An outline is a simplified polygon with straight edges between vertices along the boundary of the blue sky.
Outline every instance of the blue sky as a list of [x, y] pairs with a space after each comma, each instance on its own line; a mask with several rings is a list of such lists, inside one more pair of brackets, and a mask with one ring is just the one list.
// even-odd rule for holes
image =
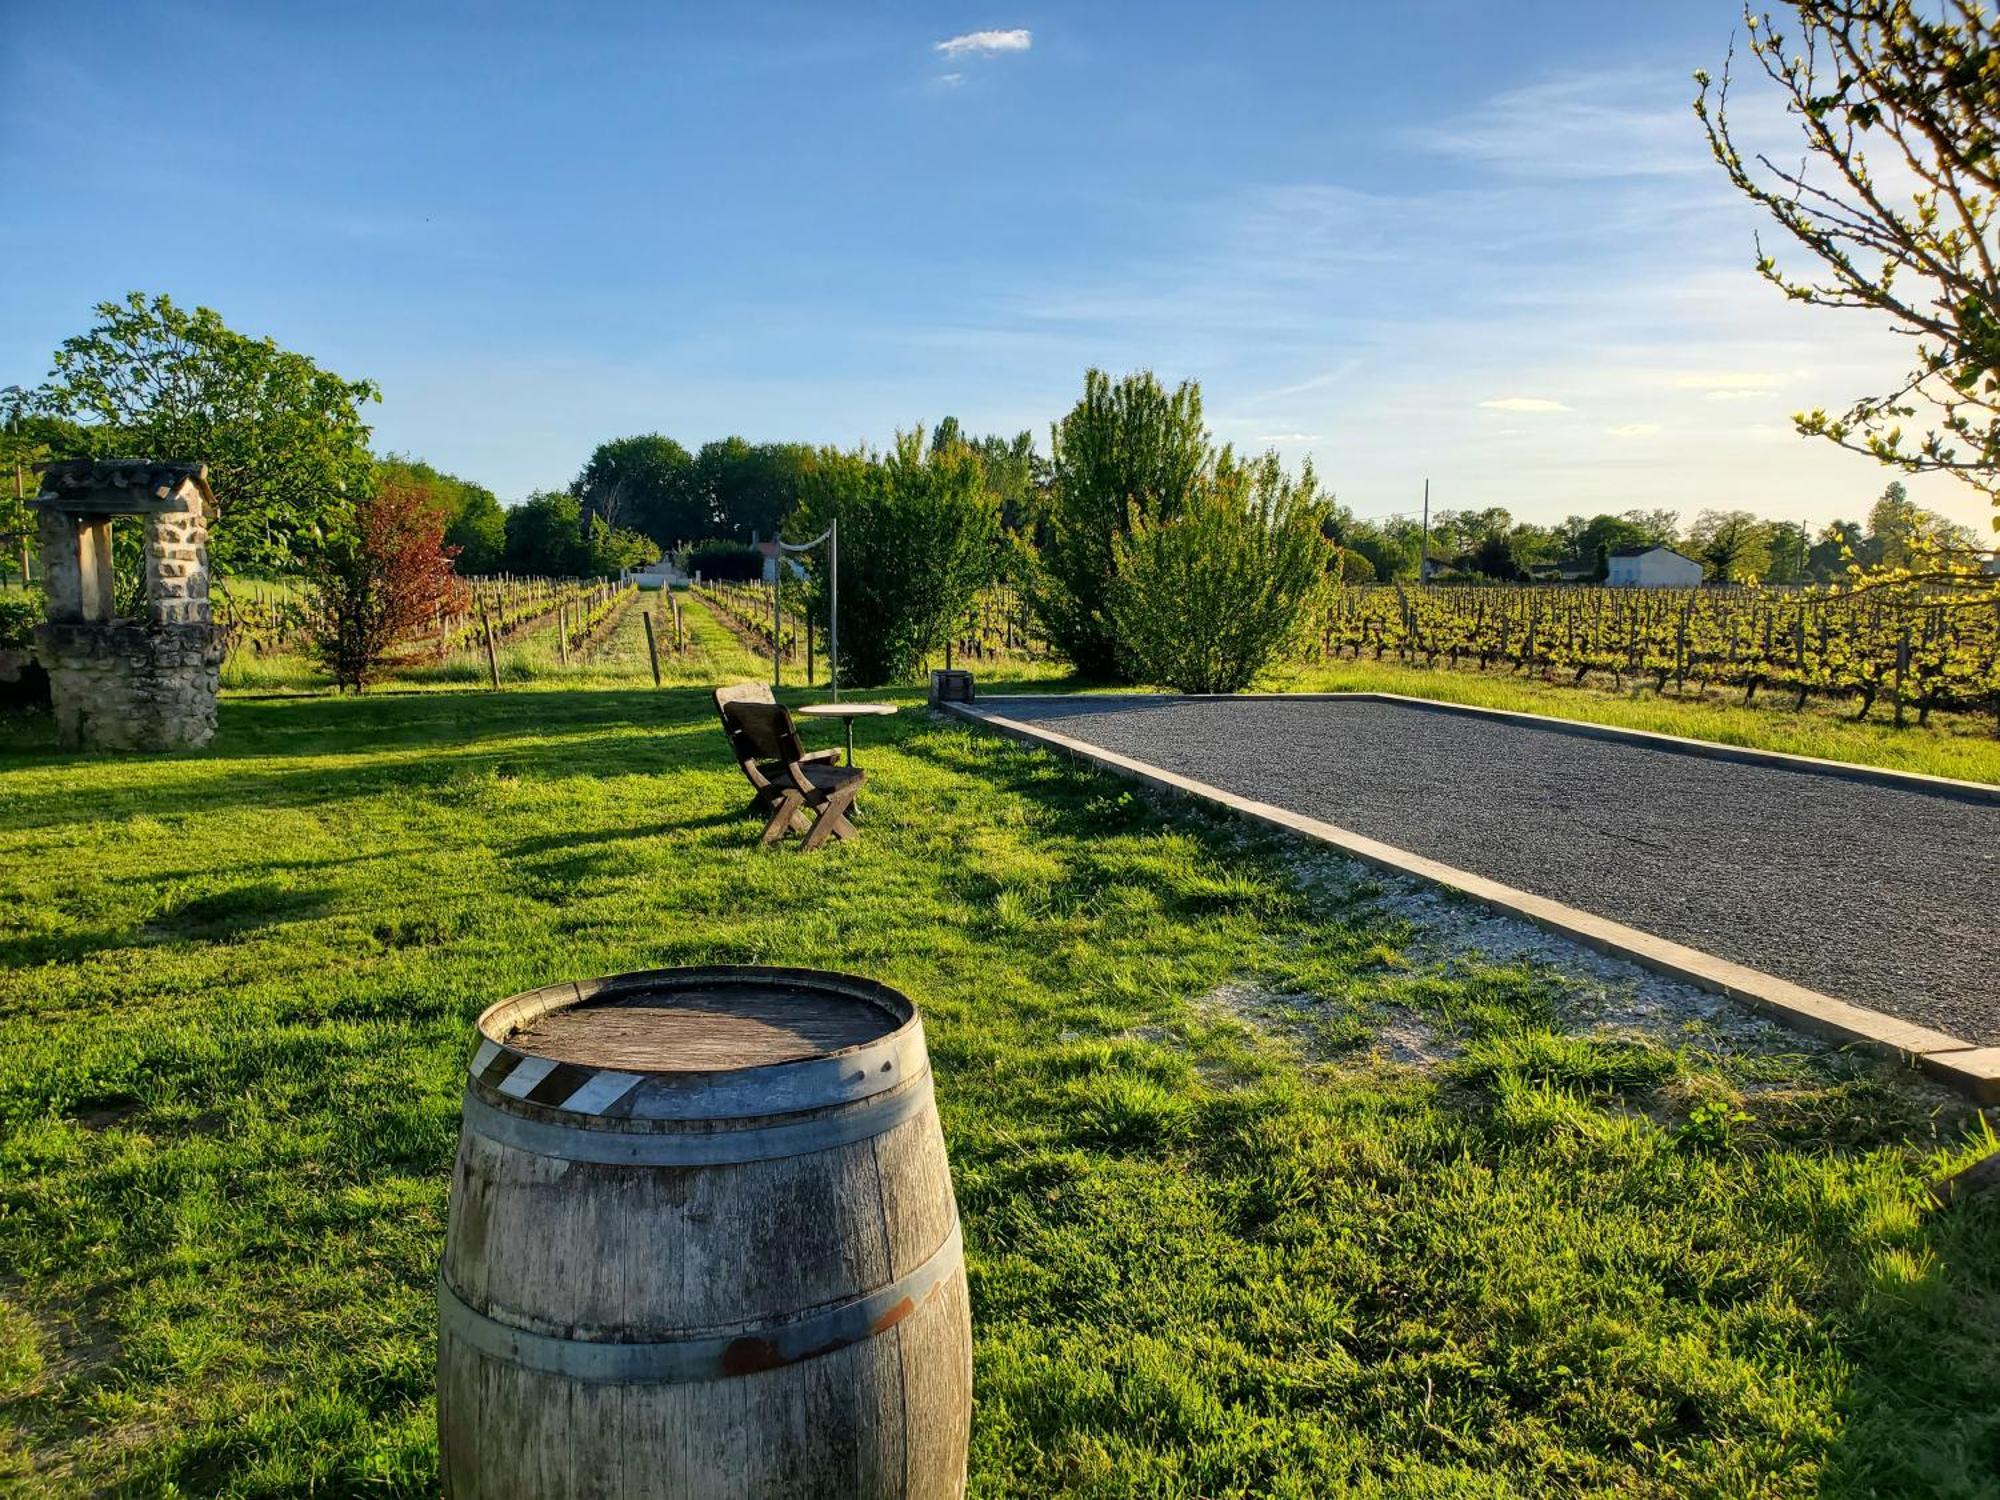
[[[826, 5], [27, 3], [0, 0], [0, 384], [33, 382], [94, 303], [134, 288], [165, 292], [383, 386], [375, 438], [516, 497], [569, 480], [598, 440], [635, 431], [853, 443], [952, 412], [974, 430], [1034, 430], [1041, 444], [1091, 364], [1199, 379], [1218, 436], [1314, 463], [1342, 500], [1370, 516], [1414, 506], [1428, 474], [1440, 505], [1504, 504], [1530, 520], [1633, 506], [1734, 507], [1814, 520], [1863, 511], [1888, 474], [1791, 435], [1788, 413], [1885, 388], [1906, 352], [1863, 317], [1789, 307], [1751, 272], [1753, 218], [1718, 175], [1688, 109], [1695, 66], [1718, 66], [1739, 16], [1733, 0], [1604, 5], [1587, 0], [1332, 0], [1290, 4]], [[1982, 525], [1982, 507], [1937, 484], [1917, 497]]]

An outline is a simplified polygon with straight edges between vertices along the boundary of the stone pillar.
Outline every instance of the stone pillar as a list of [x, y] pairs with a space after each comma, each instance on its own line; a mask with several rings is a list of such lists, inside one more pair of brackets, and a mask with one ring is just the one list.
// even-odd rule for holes
[[39, 543], [43, 576], [41, 582], [45, 597], [47, 618], [56, 621], [79, 621], [86, 618], [81, 567], [81, 544], [77, 517], [43, 508], [38, 514]]
[[[205, 746], [215, 733], [222, 643], [211, 614], [206, 543], [209, 497], [205, 470], [196, 465], [80, 461], [46, 466], [43, 492], [37, 496], [49, 618], [35, 633], [36, 653], [48, 673], [59, 738], [66, 747], [103, 750], [167, 750]], [[142, 528], [146, 617], [142, 620], [116, 619], [109, 533], [114, 515], [136, 516]]]
[[144, 561], [148, 618], [156, 626], [210, 625], [212, 619], [207, 556], [207, 525], [198, 494], [189, 488], [173, 497], [174, 506], [148, 515], [145, 520]]

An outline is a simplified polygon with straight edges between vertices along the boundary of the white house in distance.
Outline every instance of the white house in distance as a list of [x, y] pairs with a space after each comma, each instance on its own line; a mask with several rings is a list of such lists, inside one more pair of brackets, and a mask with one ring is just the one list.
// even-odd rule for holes
[[686, 575], [675, 566], [668, 555], [663, 555], [658, 561], [640, 568], [621, 570], [621, 583], [630, 583], [642, 589], [652, 590], [685, 587], [689, 581]]
[[1617, 587], [1648, 587], [1693, 588], [1701, 585], [1704, 575], [1703, 564], [1663, 545], [1613, 550], [1608, 557], [1607, 585]]

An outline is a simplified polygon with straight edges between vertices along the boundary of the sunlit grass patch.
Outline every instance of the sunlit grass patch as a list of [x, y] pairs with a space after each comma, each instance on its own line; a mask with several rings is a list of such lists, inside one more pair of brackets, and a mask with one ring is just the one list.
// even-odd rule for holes
[[[25, 730], [0, 757], [0, 1487], [32, 1493], [433, 1495], [433, 1287], [471, 1018], [494, 998], [553, 978], [680, 962], [789, 962], [879, 975], [921, 1003], [967, 1240], [975, 1341], [974, 1495], [1982, 1494], [1996, 1485], [2000, 1207], [1979, 1198], [1939, 1211], [1925, 1185], [1989, 1144], [1958, 1111], [1886, 1066], [1798, 1045], [1746, 1050], [1721, 1030], [1654, 1035], [1577, 1030], [1559, 971], [1426, 955], [1419, 932], [1371, 903], [1365, 882], [1306, 882], [1288, 845], [924, 713], [917, 700], [856, 734], [869, 785], [860, 839], [813, 857], [759, 848], [702, 685], [652, 690], [644, 684], [227, 703], [212, 751], [141, 761], [58, 755]], [[1397, 1027], [1435, 1044], [1413, 1060], [1385, 1049]], [[718, 676], [757, 666], [715, 641]]]

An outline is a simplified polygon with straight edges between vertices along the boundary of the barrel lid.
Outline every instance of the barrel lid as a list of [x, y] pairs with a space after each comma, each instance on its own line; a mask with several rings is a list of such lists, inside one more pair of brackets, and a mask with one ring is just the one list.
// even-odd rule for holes
[[646, 1119], [712, 1119], [781, 1112], [854, 1100], [900, 1084], [925, 1065], [920, 1024], [908, 998], [874, 981], [821, 971], [752, 965], [644, 971], [548, 986], [504, 999], [482, 1014], [471, 1075], [502, 1104], [508, 1099], [575, 1113]]

